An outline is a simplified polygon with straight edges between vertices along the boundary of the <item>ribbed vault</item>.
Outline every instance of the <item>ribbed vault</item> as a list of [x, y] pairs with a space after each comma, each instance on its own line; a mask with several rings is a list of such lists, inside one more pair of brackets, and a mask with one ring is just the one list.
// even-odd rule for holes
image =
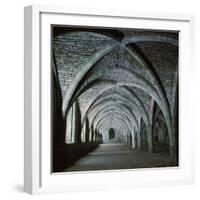
[[53, 48], [54, 62], [56, 70], [55, 76], [61, 91], [61, 107], [62, 117], [65, 123], [66, 127], [64, 131], [69, 143], [86, 143], [90, 142], [109, 143], [119, 142], [126, 143], [133, 148], [147, 148], [151, 152], [155, 152], [155, 147], [159, 149], [160, 142], [170, 153], [172, 157], [176, 156], [177, 142], [177, 113], [178, 53], [178, 38], [177, 33], [120, 29], [115, 30], [103, 29], [95, 29], [83, 28], [78, 30], [75, 28], [58, 28], [54, 35]]

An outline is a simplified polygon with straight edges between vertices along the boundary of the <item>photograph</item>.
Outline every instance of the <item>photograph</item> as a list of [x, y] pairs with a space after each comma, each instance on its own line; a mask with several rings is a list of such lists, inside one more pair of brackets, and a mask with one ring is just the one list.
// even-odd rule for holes
[[179, 166], [179, 97], [179, 31], [130, 28], [104, 27], [51, 24], [51, 31], [51, 125], [51, 173], [72, 172], [84, 172], [108, 170], [126, 170], [150, 168], [175, 167]]

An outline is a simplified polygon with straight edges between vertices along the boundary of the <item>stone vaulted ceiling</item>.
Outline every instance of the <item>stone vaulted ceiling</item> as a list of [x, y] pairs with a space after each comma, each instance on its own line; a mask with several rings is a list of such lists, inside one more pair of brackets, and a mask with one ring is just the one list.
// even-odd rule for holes
[[142, 118], [148, 130], [151, 124], [153, 107], [156, 103], [162, 114], [167, 124], [171, 146], [174, 142], [173, 135], [173, 123], [175, 102], [175, 98], [177, 94], [178, 71], [178, 33], [165, 31], [161, 32], [141, 30], [119, 29], [112, 30], [107, 29], [70, 28], [54, 27], [53, 38], [52, 42], [59, 83], [61, 88], [63, 117], [67, 117], [72, 105], [76, 102], [80, 110], [82, 128], [87, 118], [89, 122], [89, 126], [98, 131], [104, 133], [112, 127], [118, 132], [122, 134], [128, 134], [134, 129], [139, 132]]

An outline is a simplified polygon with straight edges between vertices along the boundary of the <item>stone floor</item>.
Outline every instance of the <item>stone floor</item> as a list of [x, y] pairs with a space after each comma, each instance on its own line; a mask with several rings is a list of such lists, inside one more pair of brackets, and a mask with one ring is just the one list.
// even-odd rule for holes
[[152, 153], [141, 151], [136, 151], [132, 149], [128, 146], [123, 144], [100, 144], [96, 149], [74, 163], [74, 165], [64, 170], [65, 172], [74, 171], [81, 171], [100, 170], [123, 169], [144, 168], [157, 167], [161, 167], [172, 166], [172, 163], [169, 155], [167, 152], [157, 153]]

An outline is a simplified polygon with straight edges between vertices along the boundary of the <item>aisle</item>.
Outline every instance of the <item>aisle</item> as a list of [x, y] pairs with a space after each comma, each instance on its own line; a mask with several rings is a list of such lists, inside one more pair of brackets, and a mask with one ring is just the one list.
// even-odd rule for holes
[[80, 171], [87, 170], [85, 171], [96, 170], [102, 170], [123, 169], [142, 168], [149, 167], [157, 167], [170, 166], [171, 164], [170, 156], [166, 153], [152, 153], [140, 151], [135, 151], [133, 150], [128, 146], [124, 144], [101, 144], [96, 149], [74, 163], [74, 165], [64, 170], [65, 172], [74, 171]]

